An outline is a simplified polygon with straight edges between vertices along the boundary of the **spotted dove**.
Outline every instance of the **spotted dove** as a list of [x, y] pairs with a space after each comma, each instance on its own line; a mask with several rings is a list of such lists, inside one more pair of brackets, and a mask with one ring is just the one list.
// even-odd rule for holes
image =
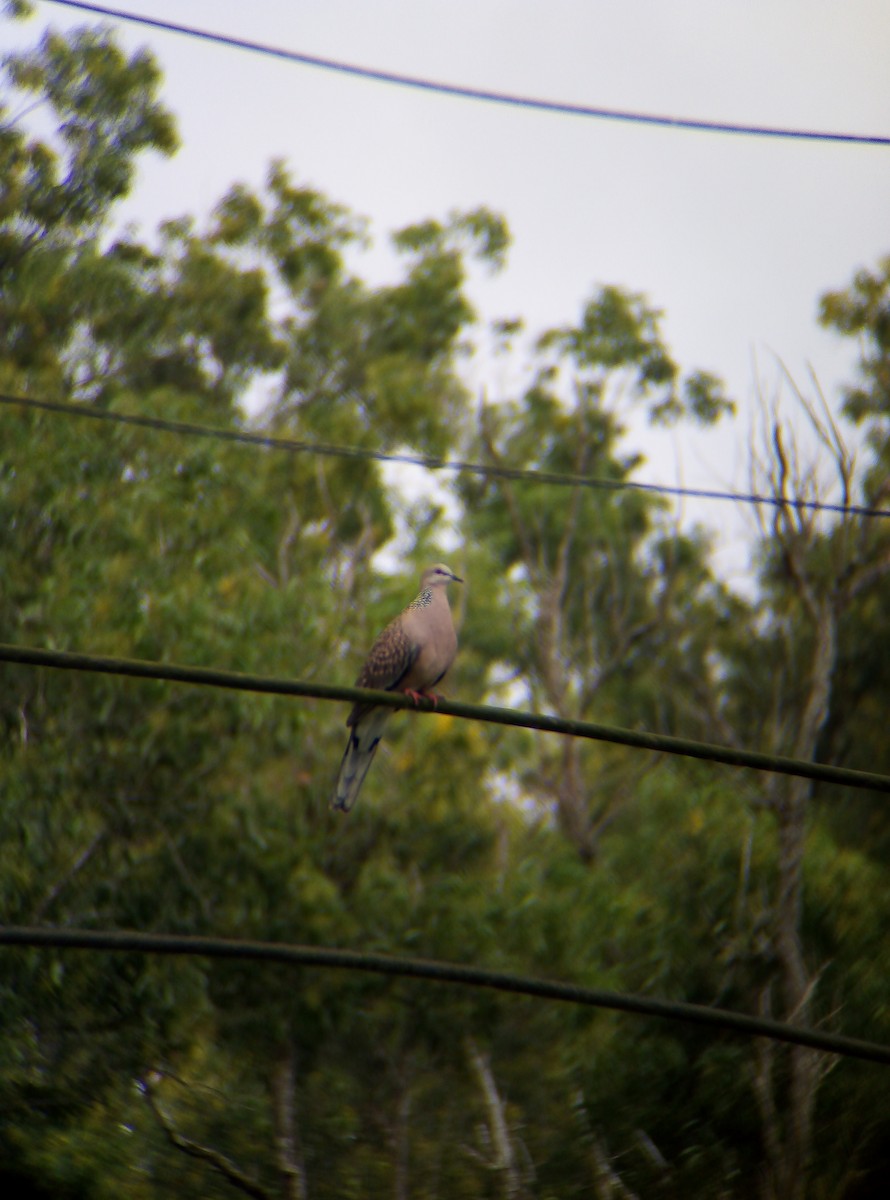
[[[445, 589], [451, 581], [464, 582], [447, 567], [438, 563], [423, 572], [417, 597], [377, 637], [356, 682], [356, 686], [401, 692], [413, 697], [416, 703], [422, 696], [437, 699], [431, 689], [442, 679], [454, 660], [458, 645]], [[385, 725], [394, 710], [379, 706], [357, 703], [351, 711], [346, 723], [350, 731], [333, 796], [332, 807], [348, 812], [354, 804], [376, 750]]]

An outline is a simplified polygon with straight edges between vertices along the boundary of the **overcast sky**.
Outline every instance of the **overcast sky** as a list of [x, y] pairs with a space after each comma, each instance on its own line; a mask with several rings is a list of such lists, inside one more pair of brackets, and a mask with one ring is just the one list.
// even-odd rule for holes
[[[573, 321], [597, 284], [614, 283], [642, 292], [664, 312], [664, 333], [681, 367], [711, 369], [725, 378], [743, 413], [736, 431], [704, 442], [685, 433], [645, 438], [646, 480], [746, 487], [744, 445], [753, 398], [753, 357], [771, 386], [778, 354], [802, 381], [810, 363], [830, 396], [852, 372], [852, 350], [815, 326], [817, 297], [890, 251], [890, 147], [843, 145], [672, 130], [510, 108], [353, 78], [114, 21], [126, 45], [151, 45], [166, 75], [164, 99], [178, 116], [184, 146], [172, 161], [147, 160], [123, 213], [149, 233], [163, 217], [207, 212], [235, 179], [259, 185], [272, 158], [285, 157], [296, 176], [368, 218], [380, 248], [362, 269], [374, 281], [390, 277], [394, 267], [385, 247], [387, 231], [416, 220], [484, 204], [506, 216], [514, 237], [509, 266], [500, 276], [473, 279], [473, 299], [484, 317], [522, 316], [532, 331]], [[890, 7], [886, 0], [505, 0], [137, 0], [119, 0], [122, 9], [346, 62], [461, 85], [592, 106], [729, 122], [880, 135], [890, 135]], [[686, 507], [686, 513], [719, 526], [725, 569], [740, 572], [739, 519], [725, 506]], [[48, 23], [62, 28], [96, 19], [43, 0], [30, 21], [14, 30], [16, 42], [31, 42]], [[485, 363], [474, 367], [473, 384], [497, 387]]]

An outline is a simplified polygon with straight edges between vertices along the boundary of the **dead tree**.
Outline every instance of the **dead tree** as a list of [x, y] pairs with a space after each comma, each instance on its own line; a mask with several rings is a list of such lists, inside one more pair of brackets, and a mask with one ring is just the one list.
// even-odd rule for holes
[[[824, 511], [813, 506], [827, 498], [827, 487], [816, 466], [803, 463], [798, 441], [774, 410], [768, 417], [760, 453], [752, 446], [752, 484], [780, 499], [770, 518], [760, 514], [761, 534], [774, 555], [774, 587], [783, 604], [782, 635], [796, 650], [794, 687], [773, 704], [772, 750], [802, 759], [814, 759], [831, 709], [837, 662], [840, 619], [853, 600], [890, 570], [890, 545], [861, 516], [842, 510], [827, 523]], [[803, 865], [813, 783], [799, 778], [773, 776], [761, 797], [776, 819], [777, 870], [770, 915], [770, 947], [776, 969], [760, 988], [760, 1011], [800, 1025], [812, 1025], [821, 964], [808, 962], [803, 943]], [[825, 1065], [822, 1057], [805, 1047], [778, 1048], [764, 1043], [757, 1050], [753, 1081], [762, 1124], [766, 1163], [763, 1190], [766, 1200], [804, 1200], [811, 1151], [814, 1105]], [[819, 459], [831, 462], [838, 504], [845, 510], [853, 503], [854, 461], [819, 390], [815, 403], [795, 388], [797, 400], [820, 450]]]

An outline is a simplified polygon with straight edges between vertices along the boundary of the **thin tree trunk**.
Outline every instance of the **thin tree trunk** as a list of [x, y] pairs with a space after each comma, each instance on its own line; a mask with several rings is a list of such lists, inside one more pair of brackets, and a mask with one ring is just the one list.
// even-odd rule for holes
[[282, 1196], [287, 1200], [307, 1200], [308, 1195], [307, 1182], [296, 1110], [296, 1053], [292, 1040], [288, 1039], [282, 1049], [281, 1057], [273, 1072], [272, 1089], [278, 1169], [281, 1181]]
[[409, 1084], [405, 1080], [400, 1094], [396, 1112], [396, 1121], [393, 1139], [395, 1164], [394, 1200], [410, 1200], [410, 1163], [409, 1159], [410, 1145], [410, 1116], [412, 1104], [412, 1096]]
[[516, 1200], [521, 1194], [521, 1182], [503, 1100], [498, 1091], [489, 1060], [480, 1050], [474, 1040], [468, 1039], [467, 1046], [471, 1064], [480, 1085], [488, 1117], [488, 1125], [495, 1159], [490, 1165], [500, 1175], [503, 1185], [502, 1194], [505, 1200]]
[[[812, 1145], [813, 1116], [821, 1069], [819, 1054], [805, 1047], [795, 1046], [787, 1048], [788, 1078], [784, 1102], [777, 1102], [776, 1053], [760, 1050], [755, 1071], [755, 1089], [763, 1123], [767, 1168], [763, 1191], [768, 1200], [805, 1200]], [[807, 967], [802, 942], [803, 896], [803, 868], [808, 812], [812, 783], [794, 777], [778, 785], [783, 790], [771, 798], [776, 817], [778, 846], [777, 885], [773, 910], [774, 945], [781, 979], [783, 1018], [802, 1027], [811, 1024], [815, 980]], [[800, 578], [799, 592], [812, 621], [814, 641], [807, 695], [792, 748], [795, 758], [814, 759], [818, 740], [828, 714], [837, 652], [837, 597], [817, 600], [804, 579]]]

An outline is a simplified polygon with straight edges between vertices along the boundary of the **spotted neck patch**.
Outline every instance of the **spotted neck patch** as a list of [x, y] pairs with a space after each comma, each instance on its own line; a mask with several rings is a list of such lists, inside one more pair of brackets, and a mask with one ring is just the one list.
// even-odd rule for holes
[[431, 589], [425, 589], [419, 593], [417, 597], [408, 605], [408, 609], [421, 609], [429, 606], [432, 601], [432, 593]]

